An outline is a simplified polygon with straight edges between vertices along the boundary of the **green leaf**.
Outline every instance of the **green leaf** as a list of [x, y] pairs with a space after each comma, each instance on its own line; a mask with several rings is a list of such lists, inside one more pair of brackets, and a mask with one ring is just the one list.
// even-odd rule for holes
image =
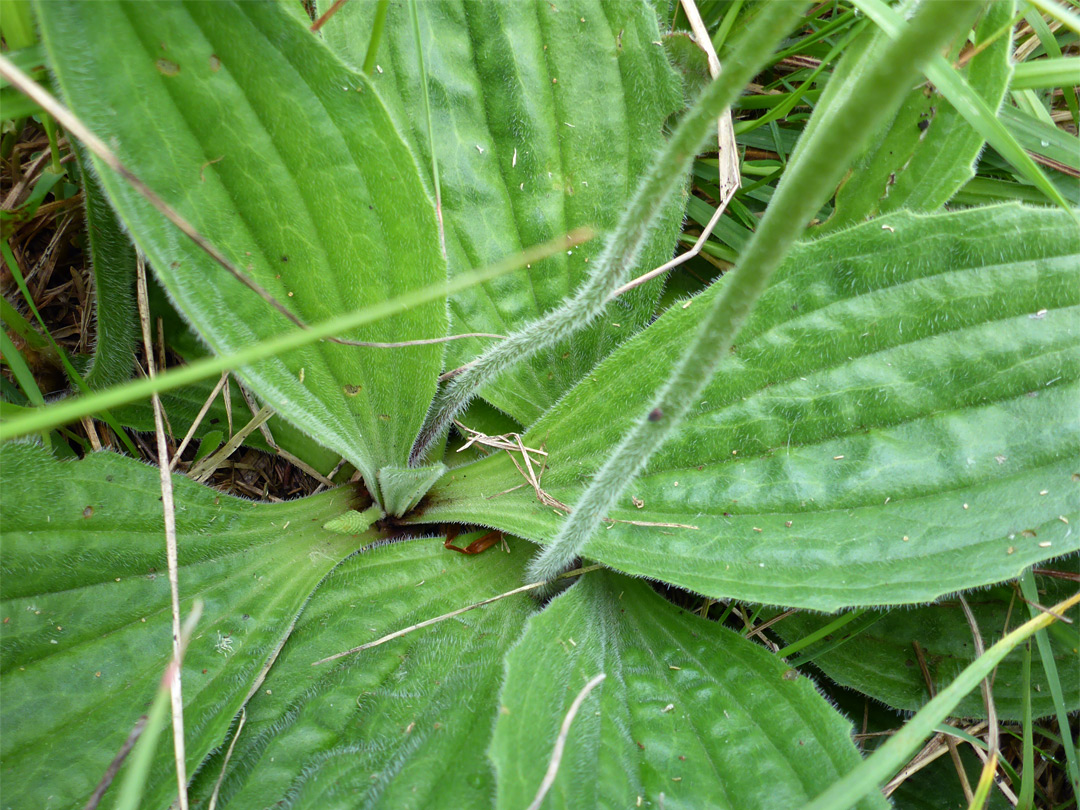
[[[642, 2], [589, 0], [477, 3], [466, 0], [444, 0], [417, 4], [428, 79], [451, 275], [486, 264], [584, 224], [603, 232], [615, 227], [624, 204], [660, 146], [664, 121], [682, 105], [678, 79], [667, 63], [654, 13]], [[617, 344], [648, 323], [662, 285], [648, 284], [612, 304], [610, 317], [511, 370], [483, 390], [483, 397], [521, 422], [529, 425]], [[533, 264], [530, 268], [455, 295], [450, 302], [452, 332], [508, 334], [558, 306], [581, 284], [604, 245], [597, 241]], [[392, 4], [372, 79], [407, 132], [423, 166], [431, 167], [431, 154], [413, 31], [405, 4]], [[368, 47], [375, 3], [352, 2], [342, 7], [322, 29], [331, 48], [359, 66]], [[678, 232], [678, 199], [640, 254], [642, 273], [670, 259]], [[491, 339], [468, 339], [448, 343], [445, 364], [450, 369], [462, 366], [491, 344]]]
[[193, 458], [193, 462], [201, 461], [219, 448], [225, 438], [224, 433], [219, 430], [212, 430], [205, 433], [201, 439], [199, 445], [197, 452]]
[[[591, 539], [583, 555], [632, 574], [654, 577], [714, 597], [832, 610], [845, 606], [925, 602], [949, 592], [1013, 578], [1028, 565], [1078, 550], [1080, 538], [1059, 516], [1077, 522], [1076, 419], [1080, 237], [1067, 214], [1011, 205], [940, 215], [896, 214], [801, 246], [790, 255], [748, 321], [733, 351], [677, 432], [653, 458], [609, 519], [655, 524], [611, 523]], [[541, 485], [554, 499], [571, 505], [680, 353], [721, 281], [701, 296], [678, 305], [595, 369], [525, 436], [525, 446], [547, 451]], [[481, 523], [547, 543], [559, 530], [561, 513], [539, 502], [505, 452], [455, 471], [434, 487], [416, 520]]]
[[[41, 3], [38, 7], [45, 42], [58, 83], [75, 113], [113, 147], [129, 168], [174, 207], [237, 266], [308, 324], [369, 306], [445, 279], [433, 208], [413, 159], [369, 81], [345, 66], [283, 6], [229, 2], [196, 4], [103, 2], [95, 5]], [[361, 469], [371, 491], [379, 495], [375, 471], [386, 464], [404, 464], [433, 394], [443, 350], [436, 344], [390, 349], [353, 347], [324, 342], [243, 368], [250, 386], [281, 415]], [[178, 306], [217, 353], [226, 354], [296, 329], [283, 315], [199, 251], [121, 179], [95, 162], [111, 200]], [[338, 337], [385, 342], [443, 337], [447, 324], [444, 304], [434, 301]]]
[[[873, 141], [873, 147], [855, 167], [837, 194], [835, 213], [824, 228], [831, 230], [847, 227], [882, 213], [903, 209], [931, 211], [943, 206], [974, 174], [973, 167], [985, 141], [939, 91], [920, 86], [913, 90], [896, 116]], [[1010, 79], [1011, 42], [1008, 36], [999, 37], [969, 61], [960, 73], [991, 111], [999, 108]], [[976, 28], [974, 48], [1009, 24], [1015, 9], [1015, 2], [990, 3]], [[869, 40], [879, 40], [887, 36], [881, 29], [871, 28], [861, 35]], [[858, 61], [864, 51], [853, 48], [845, 53], [845, 60]], [[969, 41], [965, 33], [954, 46], [954, 51]]]
[[[528, 622], [525, 633], [508, 657], [506, 678], [490, 753], [499, 776], [496, 807], [525, 808], [534, 797], [547, 768], [559, 728], [570, 705], [587, 680], [602, 672], [607, 677], [584, 701], [572, 724], [557, 776], [543, 808], [664, 807], [770, 808], [791, 806], [815, 795], [861, 761], [850, 739], [851, 726], [816, 692], [812, 684], [759, 646], [726, 629], [674, 607], [639, 580], [597, 572], [586, 576]], [[883, 798], [869, 798], [859, 807], [886, 807]]]
[[[0, 585], [3, 733], [0, 743], [5, 803], [21, 807], [82, 806], [135, 722], [152, 699], [171, 654], [171, 613], [158, 473], [152, 468], [124, 457], [100, 452], [77, 462], [56, 462], [37, 446], [9, 443], [3, 447], [0, 482], [4, 495], [0, 508], [4, 552]], [[348, 492], [339, 490], [303, 500], [273, 505], [257, 504], [226, 496], [175, 476], [181, 609], [186, 616], [195, 597], [204, 601], [204, 613], [186, 655], [182, 672], [189, 774], [222, 741], [228, 725], [279, 650], [305, 600], [324, 575], [359, 545], [358, 540], [322, 531], [321, 523], [351, 506]], [[145, 807], [166, 807], [176, 793], [171, 738], [159, 746]]]
[[[516, 596], [429, 628], [421, 629], [377, 647], [312, 667], [320, 659], [519, 585], [529, 545], [511, 540], [511, 555], [494, 550], [468, 557], [444, 550], [440, 539], [422, 539], [370, 549], [343, 562], [326, 579], [313, 596], [262, 687], [247, 706], [247, 718], [226, 769], [219, 808], [269, 807], [288, 796], [290, 808], [467, 808], [490, 807], [495, 777], [483, 754], [491, 736], [505, 653], [519, 634], [532, 603], [528, 596]], [[192, 788], [193, 799], [204, 802], [222, 770], [223, 750], [207, 760]]]
[[[870, 696], [897, 709], [914, 712], [930, 698], [912, 643], [919, 643], [937, 691], [948, 685], [975, 658], [971, 631], [957, 600], [946, 601], [913, 609], [891, 610], [849, 641], [817, 656], [812, 645], [806, 652], [816, 666], [836, 682]], [[1008, 722], [1022, 719], [1024, 700], [1030, 698], [1035, 718], [1054, 713], [1054, 701], [1041, 668], [1035, 671], [1035, 688], [1027, 697], [1023, 688], [1023, 650], [1015, 650], [997, 668], [992, 692], [998, 717]], [[1024, 614], [1012, 588], [998, 588], [971, 594], [967, 599], [986, 643], [1001, 636], [1008, 620], [1014, 626]], [[1075, 627], [1056, 626], [1062, 637], [1056, 638], [1053, 647], [1070, 711], [1080, 708], [1080, 674], [1074, 664], [1080, 644]], [[789, 644], [828, 624], [833, 618], [801, 611], [773, 625], [776, 633]], [[1073, 587], [1065, 581], [1040, 578], [1040, 603], [1052, 604], [1066, 597]], [[981, 693], [975, 692], [963, 699], [954, 712], [959, 717], [986, 717]]]
[[1043, 161], [1072, 172], [1071, 183], [1074, 189], [1077, 185], [1076, 174], [1080, 172], [1080, 140], [1074, 135], [1057, 127], [1038, 120], [1011, 106], [1004, 106], [1000, 114], [1001, 120], [1023, 148], [1033, 155], [1040, 157]]
[[130, 380], [134, 369], [134, 357], [139, 338], [139, 327], [135, 296], [136, 258], [134, 247], [111, 208], [83, 150], [76, 149], [86, 204], [88, 242], [94, 279], [94, 297], [95, 330], [93, 362], [85, 375], [85, 382], [93, 390]]
[[430, 488], [447, 470], [447, 466], [439, 462], [433, 465], [417, 468], [383, 466], [378, 472], [379, 485], [383, 493], [386, 511], [391, 515], [399, 517], [411, 510]]

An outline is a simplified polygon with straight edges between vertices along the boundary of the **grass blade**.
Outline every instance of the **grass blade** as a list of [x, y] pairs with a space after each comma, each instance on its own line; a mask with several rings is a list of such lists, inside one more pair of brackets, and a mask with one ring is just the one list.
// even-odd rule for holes
[[[1080, 217], [1027, 153], [1023, 149], [995, 114], [971, 88], [963, 78], [939, 53], [930, 59], [924, 71], [926, 76], [964, 117], [1010, 164], [1049, 198], [1067, 212], [1080, 224]], [[892, 37], [898, 37], [904, 23], [899, 15], [879, 0], [855, 0], [855, 5]]]
[[[1067, 771], [1075, 793], [1080, 796], [1080, 766], [1077, 749], [1073, 742], [1067, 709], [1057, 668], [1048, 636], [1045, 630], [1041, 630], [1035, 634], [1040, 657], [1054, 701], [1056, 718], [1058, 723], [1067, 762]], [[1038, 595], [1032, 571], [1030, 569], [1020, 578], [1020, 587], [1022, 595], [1027, 602], [1033, 617], [1042, 612], [1035, 606], [1038, 602]]]
[[[951, 684], [934, 698], [861, 765], [805, 806], [801, 810], [838, 810], [849, 807], [874, 790], [907, 761], [926, 737], [933, 733], [935, 726], [943, 721], [966, 694], [976, 688], [979, 684], [1009, 652], [1037, 632], [1057, 619], [1050, 613], [1041, 613], [1023, 625], [1009, 633], [966, 668]], [[1060, 615], [1080, 601], [1080, 592], [1054, 607], [1052, 612]]]
[[0, 442], [60, 425], [103, 410], [142, 399], [152, 394], [170, 390], [247, 365], [270, 356], [286, 352], [391, 316], [418, 304], [438, 299], [505, 274], [561, 250], [573, 247], [592, 237], [591, 231], [579, 230], [506, 259], [487, 268], [463, 275], [445, 284], [435, 284], [351, 313], [346, 313], [313, 325], [308, 329], [288, 332], [231, 354], [209, 358], [165, 372], [154, 379], [145, 378], [99, 392], [67, 400], [0, 424]]

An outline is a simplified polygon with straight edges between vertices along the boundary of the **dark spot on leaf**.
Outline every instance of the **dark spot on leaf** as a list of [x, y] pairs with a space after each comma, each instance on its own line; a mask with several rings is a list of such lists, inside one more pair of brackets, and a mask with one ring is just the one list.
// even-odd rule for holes
[[209, 419], [209, 424], [214, 425], [218, 424], [220, 422], [220, 418], [216, 417]]
[[906, 659], [904, 663], [904, 666], [909, 668], [914, 666], [914, 662], [910, 659]]
[[114, 479], [113, 475], [108, 475], [104, 478], [107, 482], [112, 483]]
[[645, 745], [639, 742], [636, 742], [636, 743], [640, 749], [641, 750], [645, 750]]
[[86, 519], [90, 518], [93, 515], [94, 511], [92, 506], [86, 506], [83, 511], [83, 518]]
[[361, 385], [347, 384], [343, 386], [344, 393], [348, 396], [356, 396], [362, 389]]
[[929, 128], [930, 122], [926, 120], [920, 120], [917, 125], [920, 131], [924, 132]]
[[281, 261], [284, 262], [288, 262], [289, 259], [288, 256], [283, 254], [281, 257]]
[[216, 72], [220, 69], [221, 65], [220, 59], [213, 53], [209, 58], [209, 64], [211, 71]]
[[655, 408], [650, 412], [648, 416], [648, 420], [652, 422], [656, 422], [660, 421], [663, 417], [663, 411], [659, 408]]
[[248, 614], [243, 614], [242, 619], [243, 620], [248, 620], [250, 617], [250, 615]]
[[155, 63], [157, 68], [163, 75], [170, 76], [174, 76], [178, 74], [180, 70], [180, 66], [168, 59], [160, 58]]

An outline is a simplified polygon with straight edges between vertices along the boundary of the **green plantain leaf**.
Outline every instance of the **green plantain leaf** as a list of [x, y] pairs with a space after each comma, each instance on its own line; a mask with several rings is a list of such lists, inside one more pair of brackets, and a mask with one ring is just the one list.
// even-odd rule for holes
[[[916, 711], [930, 699], [912, 642], [918, 642], [937, 691], [948, 685], [974, 659], [972, 633], [957, 600], [946, 600], [932, 605], [889, 611], [847, 642], [816, 656], [812, 645], [803, 653], [833, 680], [901, 710]], [[1010, 630], [1027, 618], [1012, 588], [995, 588], [970, 594], [967, 598], [987, 647], [1005, 633], [1007, 620]], [[997, 667], [993, 685], [994, 701], [999, 719], [1018, 722], [1023, 715], [1022, 649], [1015, 650]], [[1075, 664], [1080, 644], [1076, 628], [1058, 623], [1050, 635], [1070, 712], [1080, 707], [1080, 672]], [[790, 644], [828, 624], [834, 618], [801, 612], [774, 624], [775, 633]], [[1054, 702], [1036, 653], [1032, 671], [1034, 687], [1030, 695], [1034, 718], [1054, 714]], [[1040, 578], [1040, 601], [1053, 605], [1070, 595], [1076, 587], [1065, 581]], [[982, 696], [976, 691], [964, 698], [953, 713], [959, 717], [986, 717]]]
[[[851, 726], [815, 691], [811, 683], [757, 645], [724, 628], [676, 608], [639, 581], [612, 574], [590, 574], [529, 621], [525, 633], [509, 655], [499, 717], [490, 751], [499, 776], [497, 808], [525, 808], [537, 793], [565, 714], [585, 683], [600, 672], [607, 676], [583, 703], [572, 725], [558, 774], [543, 807], [548, 809], [576, 807], [767, 808], [795, 806], [816, 794], [861, 761], [850, 739]], [[886, 807], [883, 798], [867, 799], [858, 807]]]
[[[121, 159], [239, 267], [308, 324], [364, 307], [445, 279], [433, 208], [413, 159], [369, 81], [346, 67], [282, 5], [243, 3], [39, 3], [43, 36], [58, 82], [75, 114], [114, 148]], [[242, 373], [262, 399], [320, 443], [337, 451], [362, 471], [370, 490], [379, 498], [376, 470], [388, 464], [403, 465], [435, 390], [443, 349], [437, 344], [388, 349], [352, 347], [325, 342], [247, 367]], [[297, 327], [202, 253], [116, 175], [95, 162], [107, 193], [176, 303], [216, 352], [227, 353]], [[385, 342], [443, 337], [447, 323], [444, 304], [434, 301], [340, 338]]]
[[86, 205], [87, 231], [94, 281], [94, 311], [96, 327], [93, 362], [85, 376], [85, 382], [91, 388], [96, 389], [127, 381], [134, 371], [134, 356], [139, 334], [139, 326], [135, 296], [136, 256], [131, 240], [123, 231], [115, 214], [110, 207], [99, 182], [89, 167], [84, 151], [79, 149], [77, 153]]
[[[859, 161], [837, 194], [835, 212], [824, 228], [830, 230], [846, 227], [882, 213], [904, 209], [931, 211], [943, 206], [974, 174], [974, 164], [984, 145], [984, 140], [938, 90], [920, 85], [913, 90], [893, 120], [873, 142], [874, 148]], [[1004, 96], [1011, 74], [1011, 42], [1008, 36], [999, 37], [969, 60], [961, 73], [990, 109], [997, 110]], [[977, 25], [973, 46], [977, 48], [1008, 25], [1015, 11], [1015, 2], [990, 3]], [[862, 37], [881, 39], [887, 36], [881, 29], [870, 27]], [[844, 58], [857, 63], [860, 52], [853, 47]], [[969, 42], [965, 34], [954, 46], [957, 51]]]
[[[1077, 522], [1077, 398], [1080, 237], [1067, 214], [1013, 205], [937, 215], [896, 214], [799, 247], [777, 274], [697, 407], [629, 490], [626, 504], [607, 517], [654, 524], [611, 523], [591, 540], [584, 555], [626, 572], [657, 578], [710, 596], [828, 610], [844, 606], [929, 601], [945, 593], [1012, 578], [1027, 566], [1080, 549], [1080, 536], [1058, 516]], [[525, 446], [547, 450], [541, 485], [552, 497], [571, 505], [635, 414], [640, 414], [693, 331], [703, 301], [690, 298], [607, 359], [525, 435]], [[558, 531], [560, 512], [540, 503], [505, 452], [456, 471], [433, 489], [416, 520], [478, 522], [545, 543]]]
[[[3, 449], [0, 476], [3, 541], [0, 641], [2, 652], [0, 698], [3, 707], [2, 772], [5, 805], [16, 807], [82, 807], [139, 716], [152, 699], [171, 655], [170, 600], [158, 472], [126, 457], [101, 452], [78, 462], [56, 462], [35, 445], [7, 444]], [[195, 597], [204, 601], [203, 615], [185, 657], [182, 675], [189, 774], [222, 740], [230, 722], [274, 658], [311, 591], [337, 562], [363, 544], [355, 538], [322, 531], [322, 523], [353, 504], [342, 490], [284, 504], [256, 504], [232, 498], [175, 475], [181, 610], [186, 616]], [[145, 807], [167, 807], [176, 793], [171, 737], [159, 746]]]
[[[340, 564], [315, 593], [258, 694], [253, 697], [222, 782], [219, 808], [257, 808], [274, 806], [285, 797], [290, 808], [470, 808], [490, 807], [495, 777], [483, 754], [491, 737], [505, 653], [519, 634], [532, 603], [528, 596], [516, 596], [432, 627], [417, 630], [389, 643], [313, 667], [312, 662], [518, 586], [528, 554], [528, 543], [512, 542], [510, 555], [494, 550], [468, 557], [445, 550], [437, 538], [373, 548]], [[193, 787], [193, 798], [205, 801], [222, 770], [223, 751], [208, 760]]]
[[[682, 105], [679, 81], [667, 63], [654, 12], [637, 0], [503, 1], [429, 0], [418, 4], [422, 45], [427, 69], [450, 274], [481, 266], [584, 224], [602, 231], [614, 227], [625, 202], [661, 143], [663, 122]], [[633, 291], [611, 305], [611, 316], [556, 348], [514, 368], [482, 392], [489, 401], [527, 426], [620, 342], [649, 322], [662, 285], [655, 283]], [[507, 334], [559, 305], [583, 281], [604, 240], [599, 239], [515, 273], [456, 295], [450, 301], [453, 332]], [[372, 77], [430, 173], [431, 153], [413, 30], [405, 3], [393, 3]], [[323, 29], [329, 44], [346, 59], [359, 66], [367, 50], [375, 3], [352, 2], [340, 8]], [[680, 199], [674, 201], [665, 225], [651, 236], [640, 257], [643, 272], [670, 259], [678, 232]], [[467, 339], [447, 344], [446, 367], [461, 367], [491, 343], [489, 339]]]

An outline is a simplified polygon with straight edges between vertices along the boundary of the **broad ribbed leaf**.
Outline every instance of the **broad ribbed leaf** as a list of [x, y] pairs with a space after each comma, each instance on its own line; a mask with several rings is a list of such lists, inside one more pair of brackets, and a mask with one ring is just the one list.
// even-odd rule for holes
[[[879, 214], [903, 209], [931, 211], [943, 206], [974, 174], [974, 164], [984, 145], [984, 139], [937, 90], [920, 85], [913, 90], [895, 117], [873, 143], [873, 147], [854, 168], [837, 195], [835, 212], [824, 228], [831, 230], [847, 227]], [[1000, 36], [1001, 29], [1009, 25], [1015, 10], [1015, 2], [990, 3], [976, 27], [974, 47], [982, 49], [968, 61], [961, 72], [972, 88], [993, 111], [1000, 106], [1011, 75], [1011, 43], [1008, 37]], [[870, 28], [862, 37], [879, 39], [888, 36], [878, 28]], [[861, 52], [853, 48], [844, 58], [857, 63]], [[966, 34], [956, 43], [955, 51], [969, 43]], [[998, 37], [987, 46], [984, 41], [991, 37]], [[858, 69], [853, 63], [847, 69]]]
[[[946, 600], [933, 605], [888, 612], [849, 641], [818, 655], [813, 645], [801, 653], [835, 681], [898, 709], [915, 712], [931, 698], [912, 643], [918, 642], [937, 692], [949, 684], [975, 658], [972, 632], [957, 600]], [[1025, 616], [1013, 588], [997, 588], [970, 594], [967, 598], [987, 647], [1021, 622]], [[1023, 716], [1022, 650], [1018, 649], [1005, 658], [996, 670], [993, 686], [994, 702], [999, 719], [1018, 722]], [[1080, 638], [1075, 627], [1058, 623], [1050, 631], [1057, 668], [1069, 710], [1080, 708], [1080, 673], [1076, 664]], [[828, 624], [834, 618], [801, 612], [776, 623], [774, 631], [790, 644]], [[1036, 649], [1033, 653], [1031, 704], [1035, 718], [1052, 714], [1056, 707]], [[1074, 593], [1075, 584], [1043, 577], [1039, 579], [1040, 600], [1052, 605]], [[986, 717], [982, 694], [974, 691], [959, 704], [953, 714], [960, 717]]]
[[[679, 82], [666, 60], [653, 10], [638, 0], [507, 1], [439, 0], [418, 3], [446, 228], [446, 244], [451, 274], [484, 265], [585, 224], [603, 231], [616, 225], [623, 206], [661, 143], [663, 123], [681, 104]], [[527, 426], [610, 351], [650, 319], [661, 286], [653, 284], [628, 294], [611, 306], [611, 317], [554, 349], [518, 366], [483, 391], [485, 398]], [[451, 298], [452, 331], [506, 334], [557, 306], [582, 283], [604, 240], [597, 240]], [[429, 175], [431, 153], [413, 30], [405, 3], [393, 3], [390, 9], [372, 80], [402, 124]], [[339, 9], [323, 29], [328, 43], [353, 64], [361, 64], [370, 40], [375, 3], [352, 2]], [[641, 272], [669, 260], [678, 231], [680, 200], [675, 200], [665, 225], [656, 231], [641, 254]], [[448, 343], [446, 367], [460, 367], [491, 343], [487, 338]]]
[[[7, 444], [0, 465], [3, 548], [0, 588], [2, 659], [0, 686], [4, 804], [13, 807], [82, 807], [136, 721], [152, 699], [171, 655], [171, 612], [158, 473], [153, 468], [121, 456], [101, 452], [78, 462], [56, 462], [41, 447]], [[335, 564], [359, 546], [361, 541], [321, 530], [324, 521], [349, 507], [350, 498], [342, 489], [301, 501], [274, 505], [256, 504], [223, 495], [175, 476], [181, 610], [186, 616], [195, 598], [203, 600], [203, 615], [186, 654], [182, 675], [189, 774], [222, 740], [231, 720], [278, 651], [309, 594]], [[176, 793], [171, 735], [159, 748], [144, 807], [167, 807]]]
[[[528, 544], [512, 542], [510, 555], [496, 549], [469, 558], [443, 549], [440, 539], [423, 539], [371, 549], [342, 563], [317, 590], [258, 694], [248, 703], [246, 720], [226, 770], [218, 807], [270, 808], [286, 797], [289, 808], [478, 808], [490, 808], [495, 778], [484, 754], [492, 732], [505, 653], [518, 636], [533, 603], [528, 595], [516, 596], [360, 653], [312, 667], [317, 660], [518, 586], [528, 554]], [[192, 791], [196, 799], [206, 800], [221, 772], [223, 751], [207, 762]]]
[[[305, 322], [314, 323], [445, 279], [433, 208], [413, 159], [369, 81], [345, 66], [282, 5], [245, 3], [39, 3], [43, 35], [59, 85], [75, 113], [115, 149], [121, 159], [239, 267]], [[351, 460], [377, 495], [376, 470], [387, 464], [403, 465], [432, 397], [443, 351], [438, 344], [389, 349], [349, 347], [325, 342], [247, 367], [242, 373], [261, 398], [315, 439]], [[118, 212], [180, 308], [216, 352], [227, 353], [297, 327], [202, 253], [117, 176], [99, 165], [102, 182]], [[371, 342], [443, 337], [447, 323], [444, 304], [435, 301], [342, 337]]]
[[[543, 808], [646, 807], [743, 809], [793, 807], [818, 793], [859, 762], [848, 723], [816, 692], [810, 682], [759, 646], [722, 627], [675, 608], [640, 581], [612, 574], [590, 574], [529, 621], [525, 633], [510, 655], [491, 752], [499, 776], [497, 807], [512, 810], [528, 806], [543, 779], [562, 720], [584, 683], [601, 672], [607, 677], [586, 699], [573, 722], [557, 776]], [[886, 807], [879, 796], [860, 803], [859, 808]]]
[[[898, 214], [801, 246], [778, 272], [695, 411], [649, 464], [611, 519], [698, 527], [610, 524], [587, 545], [586, 555], [629, 573], [658, 578], [712, 596], [829, 610], [843, 606], [929, 601], [945, 593], [1011, 578], [1031, 564], [1080, 549], [1080, 536], [1058, 516], [1077, 522], [1077, 403], [1080, 236], [1064, 213], [1005, 206], [935, 216]], [[525, 436], [525, 445], [548, 451], [541, 485], [554, 498], [571, 505], [605, 454], [643, 411], [694, 328], [702, 300], [678, 305], [599, 366]], [[432, 490], [423, 519], [480, 522], [543, 542], [555, 536], [560, 513], [537, 502], [532, 488], [525, 483], [506, 453], [466, 467]]]

